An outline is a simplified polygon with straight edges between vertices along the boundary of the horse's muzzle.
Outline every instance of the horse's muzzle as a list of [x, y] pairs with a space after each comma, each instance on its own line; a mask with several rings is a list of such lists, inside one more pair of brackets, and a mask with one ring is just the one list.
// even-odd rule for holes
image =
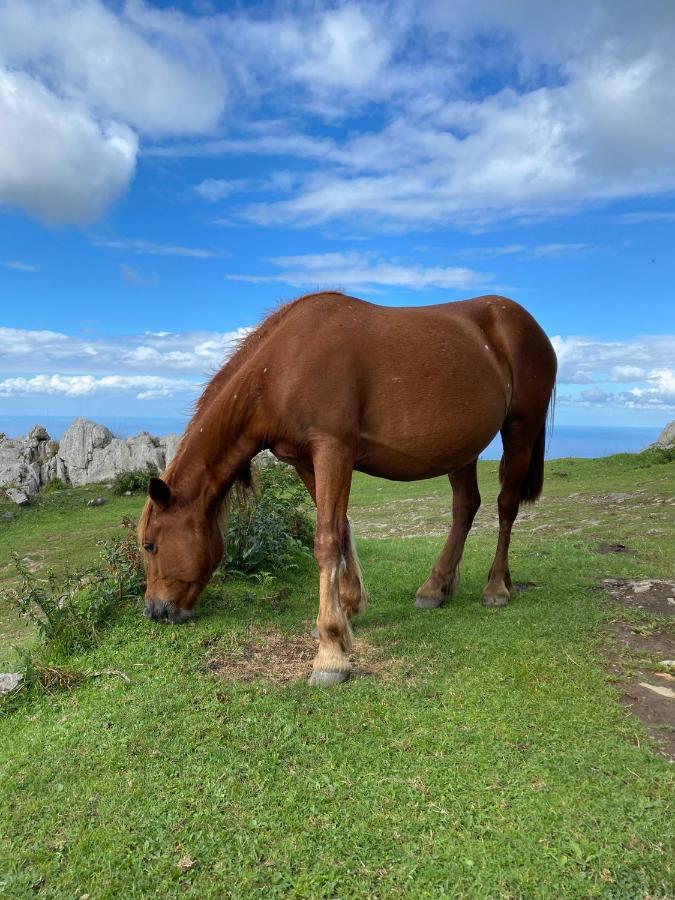
[[189, 609], [183, 609], [168, 601], [151, 598], [146, 598], [144, 608], [144, 615], [149, 618], [155, 620], [165, 620], [174, 624], [179, 624], [188, 620], [194, 616], [194, 611]]

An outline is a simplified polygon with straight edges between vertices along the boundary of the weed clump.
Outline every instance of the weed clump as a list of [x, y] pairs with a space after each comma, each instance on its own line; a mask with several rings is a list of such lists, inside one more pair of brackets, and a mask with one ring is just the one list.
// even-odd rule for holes
[[298, 556], [308, 556], [313, 542], [314, 525], [306, 489], [291, 467], [282, 464], [271, 463], [254, 467], [252, 490], [241, 492], [232, 497], [225, 534], [225, 550], [222, 566], [224, 570], [250, 574], [276, 571], [296, 564]]
[[144, 579], [142, 563], [134, 534], [129, 525], [130, 533], [119, 539], [99, 541], [100, 557], [98, 565], [85, 573], [70, 573], [60, 579], [50, 570], [46, 578], [40, 578], [27, 567], [17, 554], [12, 557], [19, 577], [19, 587], [0, 591], [0, 599], [17, 608], [21, 615], [35, 627], [40, 640], [40, 656], [45, 660], [56, 660], [87, 649], [98, 642], [99, 629], [113, 617], [121, 605], [138, 596]]
[[155, 464], [148, 462], [144, 469], [131, 470], [119, 473], [114, 478], [111, 489], [113, 494], [120, 495], [146, 492], [151, 478], [159, 475], [159, 470]]
[[52, 477], [41, 489], [41, 493], [46, 494], [53, 493], [67, 489], [68, 485], [59, 477]]

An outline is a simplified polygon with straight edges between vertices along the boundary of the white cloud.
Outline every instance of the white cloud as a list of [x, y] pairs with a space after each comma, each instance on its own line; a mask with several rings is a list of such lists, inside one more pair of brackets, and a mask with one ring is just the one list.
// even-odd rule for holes
[[643, 211], [639, 211], [631, 213], [617, 214], [611, 217], [611, 221], [618, 224], [631, 225], [649, 223], [666, 223], [675, 222], [675, 212]]
[[595, 249], [594, 245], [586, 243], [554, 243], [550, 244], [536, 246], [533, 250], [534, 257], [556, 257], [567, 254], [571, 254], [589, 251]]
[[99, 0], [5, 0], [0, 18], [0, 57], [12, 68], [29, 70], [43, 83], [56, 88], [63, 97], [85, 105], [94, 115], [123, 122], [146, 136], [208, 133], [217, 123], [225, 103], [226, 86], [217, 52], [198, 20], [182, 15], [174, 10], [158, 10], [136, 0], [124, 4], [117, 13]]
[[[300, 227], [346, 218], [371, 227], [409, 227], [450, 221], [466, 225], [484, 224], [503, 217], [559, 214], [608, 199], [658, 193], [675, 189], [675, 62], [670, 47], [675, 36], [675, 20], [665, 4], [651, 1], [639, 13], [627, 2], [553, 4], [549, 2], [509, 4], [479, 1], [428, 4], [409, 20], [398, 3], [383, 9], [361, 4], [361, 27], [378, 36], [373, 56], [348, 67], [356, 83], [333, 71], [330, 53], [323, 53], [325, 79], [313, 73], [304, 87], [316, 104], [329, 84], [334, 117], [345, 112], [355, 91], [361, 102], [377, 104], [386, 97], [378, 127], [334, 140], [298, 133], [297, 127], [258, 135], [211, 144], [208, 153], [248, 152], [290, 155], [319, 162], [291, 198], [250, 204], [242, 214], [250, 221], [265, 225], [291, 224]], [[267, 90], [285, 91], [299, 70], [284, 71], [278, 58], [265, 60], [277, 77]], [[477, 77], [503, 85], [506, 71], [509, 84], [491, 94], [477, 97], [473, 88]], [[287, 53], [311, 53], [285, 20]], [[348, 28], [347, 59], [357, 43], [358, 28]], [[476, 41], [489, 37], [489, 52], [476, 53]], [[443, 77], [429, 78], [425, 57]]]
[[389, 33], [382, 18], [374, 16], [372, 6], [368, 13], [356, 3], [349, 3], [344, 6], [323, 11], [318, 18], [316, 30], [312, 29], [311, 40], [306, 40], [304, 48], [305, 53], [298, 57], [293, 68], [295, 78], [316, 90], [321, 86], [333, 93], [336, 85], [347, 91], [373, 87], [373, 83], [386, 68], [393, 49]]
[[198, 196], [210, 202], [217, 202], [238, 193], [247, 192], [286, 193], [299, 183], [300, 179], [299, 174], [283, 170], [272, 171], [266, 178], [226, 179], [208, 178], [195, 185], [193, 189]]
[[18, 260], [7, 260], [0, 263], [3, 267], [26, 272], [33, 272], [38, 271], [38, 267]]
[[126, 251], [136, 255], [175, 256], [202, 259], [223, 257], [229, 255], [224, 251], [202, 248], [186, 247], [178, 245], [163, 244], [140, 239], [110, 239], [95, 237], [90, 241], [94, 246], [109, 249]]
[[201, 198], [211, 202], [216, 202], [232, 195], [248, 189], [249, 183], [246, 179], [218, 179], [210, 178], [204, 180], [195, 186], [194, 190]]
[[149, 286], [156, 283], [156, 277], [152, 275], [145, 275], [136, 268], [126, 264], [122, 264], [120, 267], [120, 273], [124, 281], [128, 284], [138, 286]]
[[[97, 0], [4, 0], [0, 5], [0, 63], [5, 65], [4, 150], [0, 155], [0, 202], [50, 221], [86, 221], [97, 217], [125, 189], [133, 175], [139, 137], [165, 143], [148, 151], [155, 154], [261, 154], [303, 160], [287, 188], [249, 184], [247, 179], [208, 178], [195, 188], [206, 200], [226, 199], [240, 189], [265, 191], [269, 196], [238, 211], [240, 218], [265, 225], [288, 224], [301, 227], [343, 219], [371, 228], [408, 228], [448, 222], [472, 227], [507, 217], [559, 214], [611, 199], [656, 194], [675, 190], [675, 21], [670, 3], [653, 0], [636, 5], [628, 0], [499, 3], [495, 0], [433, 0], [420, 6], [403, 2], [285, 3], [218, 13], [207, 3], [196, 16], [134, 0], [112, 6]], [[230, 112], [227, 134], [218, 134], [226, 105]], [[201, 144], [175, 144], [180, 137], [205, 138]], [[326, 137], [324, 121], [344, 126]], [[30, 147], [25, 162], [16, 149]], [[22, 101], [8, 106], [13, 91]]]
[[[559, 403], [576, 405], [598, 405], [631, 409], [675, 409], [675, 334], [655, 337], [646, 337], [628, 341], [603, 342], [573, 337], [567, 338], [557, 337], [551, 338], [559, 360], [558, 384], [587, 384], [592, 386], [577, 393], [558, 393]], [[632, 386], [623, 390], [614, 390], [612, 382]]]
[[611, 368], [610, 373], [610, 381], [625, 383], [632, 382], [643, 379], [645, 375], [645, 370], [641, 367], [630, 365], [618, 365]]
[[627, 341], [606, 342], [580, 337], [567, 337], [555, 336], [551, 338], [558, 358], [558, 382], [564, 384], [583, 384], [610, 381], [635, 381], [645, 377], [645, 371], [672, 367], [675, 356], [675, 335], [650, 336]]
[[99, 124], [80, 103], [59, 97], [29, 75], [0, 69], [0, 184], [0, 205], [24, 209], [30, 214], [47, 222], [71, 221], [84, 222], [94, 219], [125, 189], [134, 171], [137, 146], [136, 137], [126, 125], [113, 122]]
[[[305, 225], [350, 217], [371, 226], [428, 224], [453, 220], [465, 224], [482, 224], [505, 216], [540, 215], [572, 211], [591, 202], [673, 190], [675, 181], [675, 62], [654, 52], [635, 59], [604, 57], [568, 74], [564, 84], [519, 93], [511, 88], [477, 101], [450, 101], [420, 117], [409, 111], [377, 132], [349, 139], [331, 152], [345, 160], [340, 166], [313, 172], [302, 190], [289, 199], [250, 204], [245, 217], [256, 223]], [[666, 109], [672, 114], [663, 122]]]
[[31, 377], [16, 377], [0, 380], [0, 396], [5, 397], [51, 396], [56, 395], [74, 398], [104, 393], [133, 393], [136, 399], [143, 400], [161, 397], [168, 398], [180, 394], [196, 395], [200, 387], [198, 383], [184, 379], [175, 379], [144, 375], [138, 376], [122, 376], [116, 375], [97, 377], [90, 375], [81, 375], [39, 374]]
[[224, 333], [204, 331], [181, 333], [160, 332], [116, 337], [110, 336], [93, 336], [77, 337], [51, 331], [26, 330], [0, 327], [0, 372], [10, 373], [29, 372], [81, 374], [102, 373], [125, 373], [136, 374], [152, 372], [173, 373], [191, 373], [202, 377], [216, 370], [233, 351], [247, 328]]
[[176, 136], [209, 132], [216, 125], [225, 104], [225, 81], [216, 51], [196, 23], [172, 10], [151, 10], [139, 2], [128, 2], [117, 14], [98, 0], [4, 0], [0, 8], [0, 206], [20, 209], [47, 223], [69, 222], [84, 223], [97, 219], [126, 188], [134, 175], [139, 135]]
[[648, 409], [668, 411], [675, 410], [675, 369], [661, 368], [645, 373], [642, 377], [643, 384], [624, 391], [613, 391], [600, 387], [594, 387], [581, 391], [579, 395], [559, 395], [557, 400], [565, 405], [598, 406], [628, 409]]
[[282, 271], [268, 275], [251, 275], [230, 273], [224, 277], [229, 280], [254, 282], [280, 282], [298, 287], [310, 285], [337, 288], [367, 288], [376, 286], [419, 289], [434, 287], [450, 289], [463, 289], [489, 282], [493, 276], [462, 267], [426, 267], [402, 264], [381, 259], [374, 253], [349, 251], [270, 258], [269, 262]]

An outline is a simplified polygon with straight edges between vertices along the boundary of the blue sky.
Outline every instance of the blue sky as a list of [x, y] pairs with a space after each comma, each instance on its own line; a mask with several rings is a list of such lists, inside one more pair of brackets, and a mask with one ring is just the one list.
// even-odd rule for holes
[[388, 305], [418, 305], [499, 291], [522, 302], [552, 337], [560, 358], [557, 421], [577, 424], [660, 425], [675, 417], [675, 58], [675, 6], [665, 0], [552, 3], [548, 0], [364, 3], [105, 3], [89, 0], [0, 0], [0, 412], [10, 414], [162, 417], [184, 412], [240, 334], [280, 300], [320, 287], [340, 288]]

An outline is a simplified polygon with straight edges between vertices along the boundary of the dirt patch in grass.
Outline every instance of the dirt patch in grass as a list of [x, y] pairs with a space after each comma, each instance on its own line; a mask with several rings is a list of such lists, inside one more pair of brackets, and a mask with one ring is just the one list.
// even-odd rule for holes
[[609, 624], [603, 649], [620, 692], [621, 703], [637, 717], [650, 735], [661, 753], [671, 761], [675, 761], [675, 678], [670, 667], [664, 666], [664, 661], [673, 661], [675, 654], [675, 581], [662, 579], [636, 581], [618, 580], [605, 580], [603, 584], [614, 604], [625, 609], [638, 610], [652, 617], [651, 621], [647, 618], [644, 623], [615, 620]]
[[675, 639], [672, 628], [668, 629], [647, 630], [628, 622], [620, 621], [610, 623], [610, 632], [619, 643], [628, 648], [637, 656], [648, 658], [651, 662], [655, 659], [659, 662], [663, 660], [675, 660]]
[[603, 584], [611, 599], [617, 606], [640, 610], [652, 614], [671, 617], [675, 617], [675, 580], [669, 579], [622, 580], [610, 579], [604, 579]]
[[[307, 634], [285, 634], [273, 629], [264, 630], [251, 628], [241, 644], [225, 651], [215, 646], [211, 648], [206, 661], [207, 668], [212, 674], [229, 682], [249, 683], [260, 679], [279, 686], [306, 679], [311, 675], [312, 663], [317, 651], [318, 643], [311, 635], [311, 626], [307, 625]], [[351, 678], [372, 677], [382, 681], [391, 681], [400, 670], [396, 660], [384, 656], [380, 650], [361, 638], [355, 637], [350, 658], [352, 665]]]
[[603, 555], [616, 554], [624, 554], [631, 555], [631, 552], [627, 546], [621, 543], [612, 543], [602, 542], [597, 545], [597, 552]]

